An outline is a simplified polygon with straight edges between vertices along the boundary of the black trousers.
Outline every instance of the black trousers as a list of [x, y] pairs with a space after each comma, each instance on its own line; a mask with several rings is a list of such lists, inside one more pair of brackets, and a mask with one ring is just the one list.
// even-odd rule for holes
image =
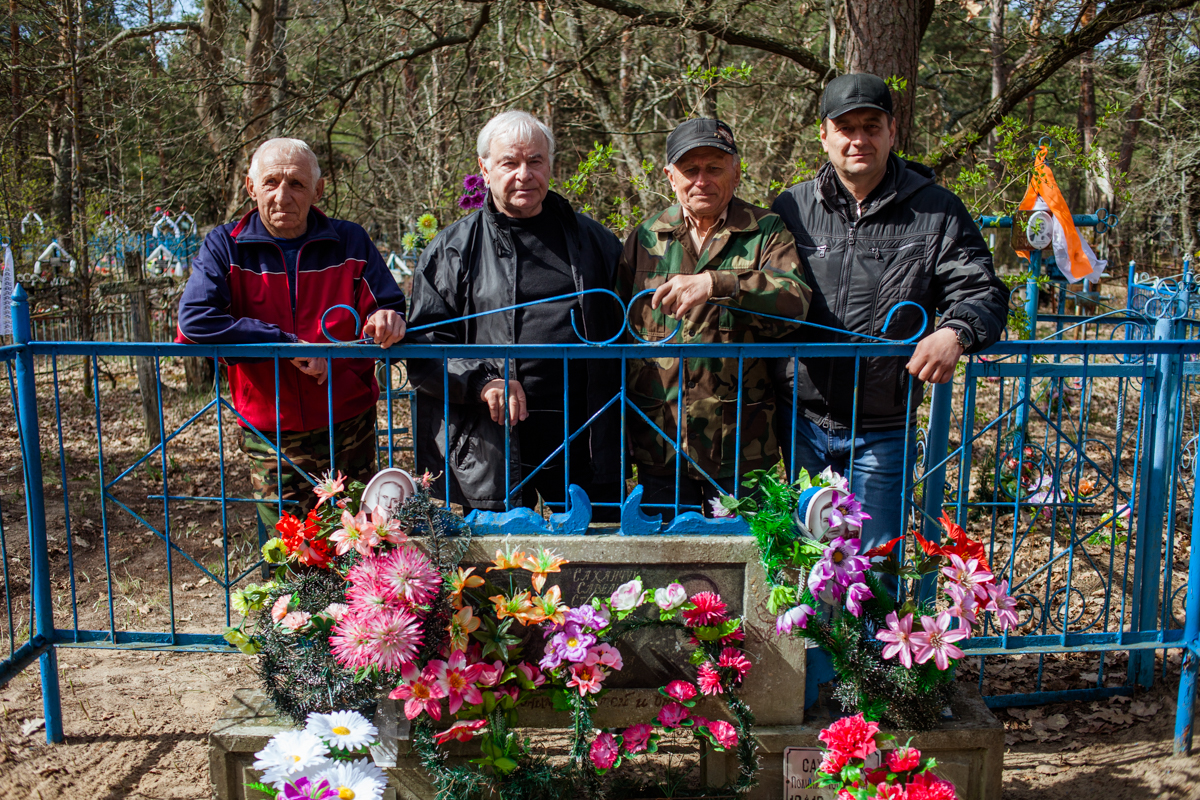
[[[721, 489], [715, 488], [711, 482], [689, 477], [686, 473], [680, 476], [678, 501], [680, 506], [703, 506], [704, 516], [713, 517], [711, 503], [721, 494], [733, 495], [737, 481], [736, 477], [714, 479]], [[676, 501], [676, 479], [674, 474], [662, 475], [647, 472], [639, 466], [638, 481], [644, 490], [642, 505], [667, 504], [674, 505]], [[645, 512], [649, 515], [662, 514], [664, 521], [674, 519], [675, 513], [674, 508], [646, 508]], [[681, 512], [696, 509], [680, 508]]]

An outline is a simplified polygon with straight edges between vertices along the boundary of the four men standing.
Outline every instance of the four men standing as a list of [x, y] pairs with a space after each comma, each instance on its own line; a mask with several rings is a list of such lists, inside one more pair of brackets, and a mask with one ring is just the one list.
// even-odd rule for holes
[[[630, 308], [628, 335], [649, 342], [732, 344], [769, 340], [865, 342], [924, 334], [911, 359], [749, 358], [628, 358], [625, 376], [615, 359], [456, 358], [412, 361], [418, 468], [445, 474], [451, 500], [483, 510], [566, 501], [565, 485], [576, 482], [615, 512], [621, 481], [619, 394], [624, 376], [628, 401], [628, 447], [647, 506], [669, 512], [709, 504], [747, 472], [778, 463], [815, 472], [827, 466], [852, 475], [852, 487], [871, 517], [863, 537], [874, 544], [900, 534], [903, 494], [922, 382], [949, 381], [960, 355], [989, 347], [1003, 331], [1008, 300], [983, 239], [960, 200], [936, 184], [931, 170], [891, 154], [895, 131], [890, 92], [876, 76], [855, 73], [832, 80], [822, 98], [821, 142], [829, 158], [815, 179], [784, 191], [768, 212], [735, 197], [742, 165], [731, 127], [718, 119], [689, 119], [669, 134], [665, 174], [678, 202], [640, 225], [625, 243], [549, 189], [555, 147], [552, 132], [529, 114], [512, 110], [490, 120], [477, 137], [478, 164], [489, 190], [484, 208], [448, 226], [423, 253], [414, 274], [410, 343], [556, 346], [612, 340], [625, 324], [614, 301], [593, 290], [616, 290]], [[360, 309], [368, 320], [363, 332], [386, 346], [404, 336], [404, 297], [394, 285], [377, 285], [386, 272], [373, 245], [359, 243], [361, 228], [330, 220], [311, 207], [323, 189], [312, 150], [292, 139], [257, 153], [246, 186], [260, 208], [207, 242], [180, 307], [181, 334], [193, 342], [320, 340], [313, 309], [342, 302]], [[326, 362], [295, 359], [281, 374], [280, 392], [296, 394], [281, 421], [284, 431], [308, 432]], [[334, 425], [371, 416], [378, 391], [368, 371], [337, 361]], [[252, 426], [274, 428], [259, 399], [275, 393], [273, 366], [238, 366], [234, 400]], [[334, 259], [338, 269], [308, 278]]]

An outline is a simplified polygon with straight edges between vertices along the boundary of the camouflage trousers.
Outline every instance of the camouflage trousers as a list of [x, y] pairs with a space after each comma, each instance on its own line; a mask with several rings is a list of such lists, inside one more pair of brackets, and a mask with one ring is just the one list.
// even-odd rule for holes
[[[276, 499], [280, 487], [283, 500], [299, 502], [300, 506], [284, 503], [285, 511], [302, 517], [315, 506], [317, 499], [310, 484], [286, 459], [317, 480], [330, 469], [330, 441], [328, 427], [310, 431], [280, 431], [280, 452], [287, 458], [279, 461], [274, 448], [274, 435], [264, 432], [270, 443], [244, 428], [240, 430], [239, 448], [251, 458], [251, 485], [254, 499]], [[341, 470], [351, 479], [366, 482], [376, 469], [376, 410], [373, 406], [362, 414], [334, 424], [335, 470]], [[279, 517], [278, 502], [257, 504], [259, 516], [270, 536]], [[281, 463], [283, 472], [277, 471]]]

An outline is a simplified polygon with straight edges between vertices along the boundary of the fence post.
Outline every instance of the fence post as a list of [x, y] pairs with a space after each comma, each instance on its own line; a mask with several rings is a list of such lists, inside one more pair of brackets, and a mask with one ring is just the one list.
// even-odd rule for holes
[[[934, 464], [934, 468], [924, 474], [922, 534], [928, 541], [941, 542], [941, 525], [936, 522], [943, 512], [946, 475], [945, 461], [948, 449], [954, 379], [947, 382], [933, 385], [926, 452], [926, 464]], [[919, 602], [932, 600], [936, 589], [936, 575], [927, 575], [920, 581]]]
[[[43, 642], [53, 642], [55, 635], [47, 540], [39, 430], [33, 357], [26, 346], [20, 352], [16, 360], [16, 377], [26, 495], [31, 556], [31, 580], [35, 626], [35, 636]], [[40, 658], [40, 666], [46, 736], [49, 743], [61, 742], [63, 738], [61, 706], [56, 650], [51, 646]], [[27, 294], [19, 284], [12, 295], [12, 311], [14, 342], [19, 345], [28, 345], [32, 338], [30, 311]]]
[[[1173, 473], [1171, 467], [1177, 456], [1173, 442], [1175, 410], [1179, 399], [1178, 358], [1161, 352], [1155, 358], [1154, 427], [1148, 434], [1144, 448], [1142, 494], [1139, 510], [1134, 561], [1132, 631], [1152, 631], [1158, 629], [1159, 595], [1161, 591], [1163, 535], [1167, 488]], [[1153, 686], [1155, 650], [1141, 650], [1130, 652], [1128, 678], [1145, 689]], [[1154, 340], [1160, 342], [1175, 338], [1176, 321], [1170, 318], [1160, 318], [1155, 325]]]
[[[1177, 701], [1174, 751], [1175, 755], [1190, 755], [1193, 741], [1193, 724], [1198, 672], [1200, 672], [1200, 547], [1194, 546], [1190, 549], [1183, 641], [1183, 657]], [[1200, 459], [1194, 463], [1192, 532], [1200, 530], [1200, 502], [1195, 493], [1200, 487], [1197, 477], [1200, 473]]]

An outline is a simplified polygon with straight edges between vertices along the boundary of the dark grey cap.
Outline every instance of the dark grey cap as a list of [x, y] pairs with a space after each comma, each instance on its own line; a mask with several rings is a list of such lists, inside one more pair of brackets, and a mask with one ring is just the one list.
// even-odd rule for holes
[[851, 73], [834, 78], [826, 87], [821, 99], [821, 119], [836, 118], [847, 112], [858, 109], [869, 108], [880, 110], [892, 115], [893, 109], [891, 92], [883, 79], [868, 73]]
[[738, 155], [738, 150], [730, 126], [721, 120], [704, 118], [688, 120], [680, 124], [667, 138], [667, 163], [672, 164], [679, 160], [687, 151], [702, 147], [713, 147], [733, 155]]

